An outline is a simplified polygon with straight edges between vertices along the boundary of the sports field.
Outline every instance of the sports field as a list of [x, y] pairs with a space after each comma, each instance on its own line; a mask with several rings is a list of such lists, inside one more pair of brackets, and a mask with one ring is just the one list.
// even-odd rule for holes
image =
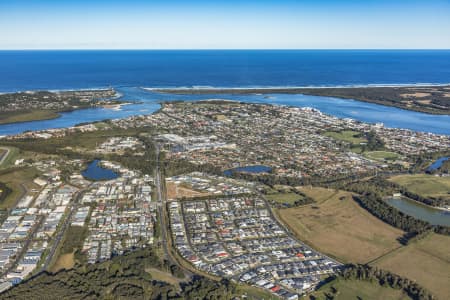
[[357, 131], [347, 130], [346, 130], [338, 132], [330, 131], [324, 133], [325, 136], [331, 137], [337, 140], [340, 140], [348, 142], [355, 145], [367, 142], [367, 139], [363, 136], [361, 136], [361, 133]]
[[384, 151], [371, 151], [367, 152], [364, 152], [363, 155], [367, 158], [374, 160], [382, 161], [383, 160], [394, 160], [400, 158], [400, 155], [394, 152]]

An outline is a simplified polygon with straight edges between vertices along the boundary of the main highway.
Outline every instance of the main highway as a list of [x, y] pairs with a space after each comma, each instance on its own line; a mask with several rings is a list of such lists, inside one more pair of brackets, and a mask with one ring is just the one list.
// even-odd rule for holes
[[164, 180], [161, 175], [160, 160], [160, 146], [157, 144], [155, 144], [156, 148], [156, 158], [155, 179], [155, 183], [157, 194], [157, 204], [158, 218], [160, 229], [160, 240], [164, 254], [164, 258], [169, 261], [172, 265], [176, 265], [182, 269], [186, 277], [191, 278], [194, 274], [193, 272], [185, 267], [179, 263], [170, 250], [171, 244], [171, 240], [170, 233], [168, 229], [170, 224], [168, 224], [166, 214], [166, 199], [164, 191]]

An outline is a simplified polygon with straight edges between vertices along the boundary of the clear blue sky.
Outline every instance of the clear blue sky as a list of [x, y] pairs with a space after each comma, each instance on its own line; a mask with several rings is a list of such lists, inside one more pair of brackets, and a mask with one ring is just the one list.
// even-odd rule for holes
[[198, 1], [194, 0], [174, 1], [130, 0], [126, 1], [104, 0], [0, 0], [0, 49], [203, 49], [215, 48], [222, 49], [263, 48], [267, 49], [340, 48], [450, 48], [450, 0], [444, 0], [352, 0], [303, 0], [292, 1], [274, 0], [256, 0]]

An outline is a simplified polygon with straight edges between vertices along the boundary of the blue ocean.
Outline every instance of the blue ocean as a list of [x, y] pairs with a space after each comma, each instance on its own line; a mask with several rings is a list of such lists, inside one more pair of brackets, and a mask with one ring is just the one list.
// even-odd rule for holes
[[7, 92], [31, 90], [58, 90], [115, 87], [122, 95], [122, 99], [134, 103], [124, 106], [121, 110], [89, 109], [63, 113], [59, 119], [0, 125], [0, 135], [15, 134], [25, 131], [72, 126], [79, 123], [151, 113], [159, 108], [159, 101], [219, 98], [251, 102], [314, 107], [325, 113], [339, 117], [346, 117], [372, 123], [381, 122], [388, 126], [450, 135], [450, 115], [431, 115], [347, 99], [298, 95], [279, 94], [266, 96], [256, 95], [168, 95], [142, 89], [156, 87], [305, 87], [391, 85], [450, 84], [450, 50], [177, 50], [133, 51], [129, 50], [111, 51], [0, 51], [0, 92]]
[[34, 90], [39, 89], [76, 89], [113, 86], [180, 87], [205, 86], [219, 87], [314, 86], [346, 86], [350, 85], [444, 83], [450, 83], [450, 50], [409, 51], [399, 50], [268, 50], [179, 50], [157, 50], [153, 51], [0, 51], [0, 91]]

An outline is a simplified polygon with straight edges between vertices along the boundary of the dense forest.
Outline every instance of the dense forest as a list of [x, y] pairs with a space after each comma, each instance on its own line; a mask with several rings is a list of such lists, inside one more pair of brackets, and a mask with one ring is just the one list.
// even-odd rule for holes
[[64, 270], [54, 274], [43, 272], [1, 294], [0, 299], [230, 299], [237, 295], [236, 285], [226, 280], [218, 282], [199, 276], [195, 276], [187, 281], [183, 281], [176, 285], [166, 282], [153, 279], [150, 272], [145, 271], [149, 268], [165, 269], [164, 264], [156, 254], [150, 249], [143, 249], [112, 258], [110, 261], [91, 265], [78, 266], [70, 270]]
[[[71, 159], [78, 159], [82, 158], [87, 160], [100, 159], [114, 161], [119, 163], [125, 167], [132, 169], [138, 170], [145, 174], [152, 174], [154, 170], [156, 162], [156, 156], [155, 146], [150, 138], [139, 135], [142, 133], [149, 134], [156, 129], [144, 127], [138, 130], [131, 129], [127, 130], [118, 129], [101, 131], [90, 133], [73, 133], [65, 137], [60, 138], [42, 139], [25, 139], [10, 141], [4, 141], [2, 144], [16, 147], [22, 150], [39, 153], [59, 155]], [[144, 156], [136, 156], [132, 151], [128, 151], [125, 155], [92, 153], [85, 151], [81, 152], [76, 150], [77, 147], [93, 148], [97, 144], [102, 142], [106, 139], [115, 136], [130, 136], [135, 137], [141, 140], [145, 146]]]
[[363, 147], [362, 152], [369, 151], [383, 150], [385, 145], [385, 144], [381, 139], [381, 138], [376, 135], [374, 131], [371, 131], [365, 134], [366, 139], [367, 137], [367, 141], [366, 145], [363, 145]]
[[194, 164], [186, 160], [178, 159], [180, 160], [164, 160], [164, 168], [165, 176], [169, 177], [193, 172], [203, 172], [223, 176], [223, 172], [220, 168], [215, 166], [211, 164], [205, 164], [197, 165], [199, 164]]

